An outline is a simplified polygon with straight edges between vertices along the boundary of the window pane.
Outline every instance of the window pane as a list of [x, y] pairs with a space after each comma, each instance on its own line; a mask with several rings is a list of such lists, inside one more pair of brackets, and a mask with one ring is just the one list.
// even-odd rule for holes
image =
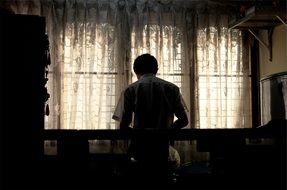
[[[67, 26], [67, 30], [72, 29], [65, 36], [63, 51], [64, 62], [63, 65], [61, 92], [61, 128], [66, 129], [111, 129], [115, 128], [115, 123], [112, 119], [112, 111], [116, 103], [115, 97], [116, 71], [112, 55], [114, 50], [111, 44], [114, 33], [114, 28], [107, 24], [101, 24], [94, 28], [87, 29], [84, 27], [82, 28], [85, 35], [74, 34], [73, 24]], [[104, 31], [109, 31], [107, 36]], [[93, 39], [92, 35], [96, 35]]]
[[[198, 80], [199, 124], [200, 128], [224, 128], [251, 127], [251, 119], [250, 88], [251, 76], [248, 69], [243, 70], [244, 64], [242, 57], [241, 32], [237, 30], [230, 34], [228, 30], [211, 27], [210, 30], [199, 30], [198, 33], [197, 43], [198, 73]], [[217, 33], [221, 33], [221, 37], [216, 37]]]

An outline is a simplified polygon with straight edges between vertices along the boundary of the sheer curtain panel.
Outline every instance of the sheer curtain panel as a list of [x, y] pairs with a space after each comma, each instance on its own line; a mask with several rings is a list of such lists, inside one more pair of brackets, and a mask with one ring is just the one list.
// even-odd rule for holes
[[[189, 111], [189, 128], [242, 128], [251, 127], [252, 114], [251, 103], [251, 74], [247, 51], [243, 42], [244, 38], [240, 30], [228, 30], [228, 22], [233, 12], [220, 11], [215, 7], [203, 2], [181, 1], [130, 0], [33, 0], [0, 1], [0, 6], [12, 11], [17, 14], [33, 14], [45, 16], [50, 44], [51, 62], [49, 69], [48, 89], [51, 96], [49, 100], [50, 115], [45, 117], [45, 129], [117, 129], [117, 123], [111, 118], [121, 92], [127, 85], [136, 80], [132, 67], [134, 59], [142, 53], [150, 53], [158, 59], [159, 65], [158, 76], [178, 85], [187, 104]], [[182, 157], [189, 158], [196, 155], [191, 153], [189, 145], [195, 146], [191, 143], [181, 143]]]

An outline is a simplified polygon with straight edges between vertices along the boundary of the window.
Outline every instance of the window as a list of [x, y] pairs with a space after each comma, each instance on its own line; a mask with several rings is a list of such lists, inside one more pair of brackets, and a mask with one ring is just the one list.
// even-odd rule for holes
[[[132, 30], [130, 44], [131, 49], [129, 67], [130, 74], [128, 83], [136, 81], [136, 77], [132, 69], [132, 65], [135, 58], [142, 53], [150, 53], [158, 59], [159, 65], [158, 76], [179, 86], [186, 102], [188, 107], [193, 106], [197, 108], [190, 114], [198, 114], [198, 118], [195, 122], [196, 126], [202, 128], [227, 128], [250, 127], [252, 118], [251, 111], [251, 93], [250, 89], [251, 75], [249, 69], [249, 65], [245, 65], [242, 59], [242, 47], [241, 32], [236, 30], [230, 31], [223, 27], [219, 29], [212, 27], [198, 30], [196, 52], [198, 57], [193, 63], [186, 55], [184, 33], [181, 28], [169, 25], [158, 25], [154, 24], [145, 26], [142, 31]], [[116, 29], [111, 25], [103, 23], [92, 27], [80, 27], [84, 30], [76, 30], [73, 24], [67, 25], [65, 35], [61, 36], [62, 45], [60, 49], [60, 59], [64, 61], [60, 66], [61, 89], [59, 110], [53, 110], [53, 118], [60, 114], [60, 128], [65, 129], [114, 129], [116, 125], [112, 117], [115, 106], [118, 100], [116, 95], [119, 90], [117, 86], [119, 82], [117, 77], [124, 74], [119, 71], [119, 63], [116, 59]], [[195, 70], [195, 83], [190, 83], [190, 66]], [[51, 86], [54, 80], [56, 71], [52, 70], [49, 77]], [[190, 96], [190, 89], [194, 89], [198, 92], [194, 98]], [[51, 128], [48, 121], [46, 121], [46, 128]], [[196, 102], [197, 106], [193, 105], [189, 102]], [[54, 101], [52, 96], [50, 101]]]
[[251, 106], [250, 102], [251, 96], [250, 92], [251, 76], [249, 72], [249, 66], [244, 64], [242, 57], [242, 53], [241, 32], [237, 30], [233, 30], [230, 34], [227, 28], [217, 29], [211, 26], [207, 32], [206, 29], [198, 30], [197, 57], [198, 68], [197, 72], [198, 76], [198, 86], [199, 118], [200, 128], [238, 128], [251, 127]]
[[[115, 129], [115, 123], [112, 119], [112, 111], [116, 105], [115, 94], [116, 77], [117, 73], [114, 61], [113, 60], [114, 50], [112, 45], [114, 37], [114, 27], [110, 25], [106, 24], [97, 25], [94, 31], [90, 30], [74, 30], [74, 24], [69, 24], [66, 28], [66, 33], [60, 37], [63, 42], [60, 54], [62, 56], [63, 62], [61, 66], [61, 85], [60, 104], [61, 110], [59, 110], [61, 119], [60, 129]], [[109, 31], [107, 36], [103, 31]], [[48, 120], [46, 123], [46, 128], [48, 128]], [[54, 70], [51, 75], [55, 74]], [[49, 76], [49, 78], [53, 78], [53, 76]], [[80, 27], [85, 29], [85, 27]]]
[[[149, 25], [150, 26], [145, 26], [142, 32], [143, 38], [143, 43], [139, 46], [137, 46], [137, 41], [135, 32], [132, 33], [132, 39], [131, 60], [135, 60], [138, 55], [145, 53], [149, 53], [153, 55], [158, 59], [159, 69], [157, 75], [158, 76], [166, 80], [175, 84], [180, 87], [182, 86], [182, 68], [181, 66], [183, 61], [182, 58], [182, 44], [181, 40], [182, 32], [179, 28], [173, 26], [169, 26]], [[132, 79], [133, 82], [137, 80], [135, 75], [133, 72]], [[133, 62], [131, 62], [131, 71], [133, 66]]]

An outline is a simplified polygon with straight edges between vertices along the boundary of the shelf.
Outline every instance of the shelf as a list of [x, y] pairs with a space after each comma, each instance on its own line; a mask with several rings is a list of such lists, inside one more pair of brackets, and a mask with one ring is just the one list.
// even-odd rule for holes
[[261, 6], [259, 7], [254, 6], [245, 11], [245, 15], [244, 17], [237, 20], [234, 20], [230, 22], [229, 27], [231, 29], [250, 29], [254, 28], [259, 29], [267, 29], [272, 28], [278, 25], [282, 24], [286, 25], [286, 7]]
[[[286, 20], [287, 20], [286, 7], [282, 6], [275, 7], [273, 6], [260, 6], [258, 7], [254, 6], [245, 11], [245, 13], [244, 17], [234, 21], [230, 22], [229, 27], [229, 29], [239, 29], [248, 30], [259, 42], [261, 44], [268, 49], [269, 53], [269, 60], [272, 61], [272, 38], [273, 30], [275, 26], [283, 24], [287, 27]], [[253, 30], [259, 30], [261, 29], [268, 30], [268, 43], [265, 42], [261, 40]]]

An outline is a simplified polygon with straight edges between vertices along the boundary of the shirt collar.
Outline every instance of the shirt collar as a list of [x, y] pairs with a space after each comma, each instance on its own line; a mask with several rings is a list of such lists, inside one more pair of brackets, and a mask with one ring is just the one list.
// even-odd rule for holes
[[141, 79], [147, 77], [155, 77], [155, 74], [151, 73], [148, 73], [143, 75], [139, 78]]

